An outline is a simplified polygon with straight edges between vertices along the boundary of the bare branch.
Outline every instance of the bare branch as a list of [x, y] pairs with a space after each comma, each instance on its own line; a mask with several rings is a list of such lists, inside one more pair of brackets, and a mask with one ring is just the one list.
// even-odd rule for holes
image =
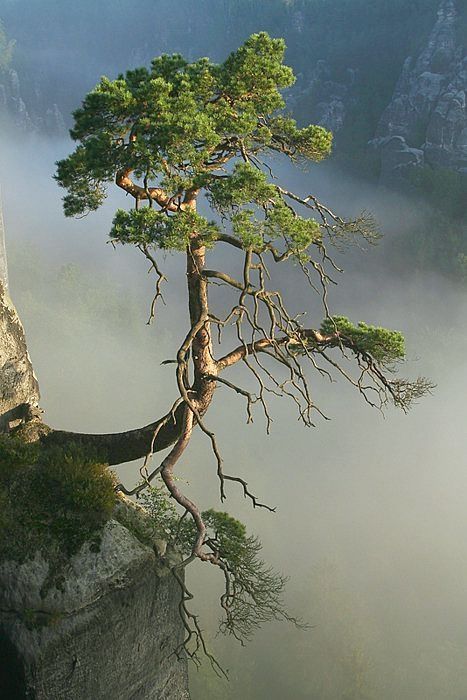
[[167, 281], [167, 278], [159, 269], [156, 259], [150, 252], [147, 245], [137, 245], [138, 248], [152, 264], [148, 271], [150, 273], [153, 268], [157, 276], [155, 295], [151, 303], [149, 318], [146, 325], [150, 325], [155, 316], [156, 305], [159, 297], [165, 306], [165, 301], [161, 291], [162, 282]]

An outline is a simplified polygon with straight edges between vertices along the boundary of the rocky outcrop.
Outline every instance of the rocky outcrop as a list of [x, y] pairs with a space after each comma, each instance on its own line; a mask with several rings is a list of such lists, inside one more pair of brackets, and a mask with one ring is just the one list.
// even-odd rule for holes
[[403, 137], [394, 135], [379, 139], [377, 143], [372, 146], [380, 150], [381, 161], [380, 180], [386, 185], [397, 185], [409, 169], [419, 167], [424, 164], [424, 151], [420, 149], [409, 147], [406, 141]]
[[3, 216], [1, 194], [1, 189], [0, 192], [0, 281], [7, 291], [8, 287], [8, 269], [6, 252], [4, 223]]
[[55, 568], [40, 554], [26, 563], [3, 562], [0, 570], [0, 697], [13, 700], [140, 700], [189, 700], [186, 659], [179, 659], [173, 652], [183, 639], [183, 628], [178, 609], [181, 589], [169, 569], [163, 565], [152, 547], [144, 545], [126, 528], [114, 519], [105, 526], [99, 545], [85, 544], [65, 567]]
[[24, 330], [15, 308], [8, 294], [8, 274], [2, 208], [0, 199], [0, 432], [6, 432], [38, 410], [40, 396], [38, 383], [35, 376], [27, 348]]
[[295, 109], [306, 116], [307, 123], [314, 123], [329, 129], [335, 134], [340, 131], [350, 108], [354, 103], [354, 89], [357, 76], [357, 72], [353, 69], [347, 69], [345, 79], [338, 81], [332, 78], [332, 72], [328, 62], [319, 59], [311, 75], [307, 77], [307, 88], [301, 88], [299, 81], [296, 92], [288, 99], [288, 106], [294, 111]]
[[391, 101], [381, 118], [375, 139], [371, 143], [372, 147], [381, 149], [382, 177], [383, 181], [403, 175], [407, 168], [424, 164], [434, 167], [445, 167], [461, 172], [467, 172], [467, 118], [466, 103], [467, 81], [467, 59], [464, 55], [464, 49], [458, 42], [457, 24], [458, 18], [456, 0], [442, 0], [438, 12], [437, 20], [426, 45], [418, 56], [407, 58]]
[[10, 299], [4, 283], [0, 279], [0, 432], [6, 432], [38, 410], [39, 400], [39, 389], [27, 349], [23, 327], [16, 311]]
[[[66, 134], [65, 122], [58, 107], [55, 103], [45, 111], [40, 108], [39, 104], [27, 104], [23, 98], [20, 79], [16, 70], [10, 68], [0, 72], [0, 115], [15, 127], [24, 132], [35, 132], [44, 133], [53, 136]], [[40, 91], [37, 87], [34, 91], [36, 102], [40, 103]]]

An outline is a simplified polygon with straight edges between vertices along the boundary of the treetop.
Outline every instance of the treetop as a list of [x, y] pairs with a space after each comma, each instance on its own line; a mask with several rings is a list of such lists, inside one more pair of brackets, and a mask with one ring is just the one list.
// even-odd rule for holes
[[[184, 214], [200, 190], [204, 191], [212, 208], [225, 218], [231, 218], [233, 235], [245, 246], [263, 247], [267, 241], [284, 235], [295, 252], [300, 252], [320, 236], [317, 224], [292, 213], [277, 186], [268, 181], [262, 156], [280, 153], [293, 160], [305, 158], [321, 161], [330, 151], [333, 136], [321, 126], [297, 127], [295, 120], [278, 112], [285, 106], [281, 91], [294, 83], [292, 69], [283, 64], [285, 45], [283, 39], [274, 39], [263, 32], [253, 35], [221, 64], [214, 64], [206, 57], [191, 63], [178, 54], [153, 59], [151, 67], [132, 70], [114, 80], [105, 77], [85, 98], [81, 107], [74, 112], [75, 124], [70, 134], [79, 143], [72, 155], [58, 163], [56, 179], [68, 192], [63, 201], [66, 215], [82, 215], [99, 207], [104, 200], [106, 183], [114, 181], [134, 197], [136, 210], [141, 200], [156, 201], [162, 208], [164, 217], [148, 211], [137, 214], [118, 211], [110, 236], [119, 241], [152, 244], [165, 248], [183, 249], [186, 242], [182, 232], [188, 225], [170, 223], [170, 214]], [[212, 244], [216, 225], [198, 218], [198, 225]]]

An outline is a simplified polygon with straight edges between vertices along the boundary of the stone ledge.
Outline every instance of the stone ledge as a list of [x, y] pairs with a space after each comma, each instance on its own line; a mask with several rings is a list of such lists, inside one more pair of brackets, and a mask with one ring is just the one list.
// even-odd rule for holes
[[118, 522], [111, 519], [104, 528], [99, 551], [95, 551], [87, 544], [71, 559], [62, 576], [59, 587], [53, 586], [40, 595], [49, 574], [49, 565], [42, 555], [22, 564], [7, 562], [0, 567], [0, 656], [3, 661], [0, 668], [0, 697], [7, 699], [63, 700], [189, 700], [186, 660], [180, 661], [171, 653], [183, 639], [183, 629], [178, 610], [180, 595], [179, 585], [171, 575], [161, 575], [161, 563], [151, 547], [144, 545], [130, 532]]

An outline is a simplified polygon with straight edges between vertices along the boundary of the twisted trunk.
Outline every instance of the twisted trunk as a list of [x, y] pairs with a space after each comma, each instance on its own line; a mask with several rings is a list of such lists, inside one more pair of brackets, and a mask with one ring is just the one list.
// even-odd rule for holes
[[[182, 419], [186, 406], [185, 401], [174, 411], [144, 426], [118, 433], [90, 434], [49, 428], [40, 418], [39, 401], [39, 388], [27, 350], [24, 331], [18, 316], [5, 288], [6, 264], [3, 285], [0, 279], [0, 431], [19, 430], [23, 438], [29, 442], [39, 442], [45, 447], [78, 444], [110, 465], [114, 465], [142, 458], [151, 450], [156, 452], [166, 449], [175, 443], [180, 436]], [[205, 264], [206, 250], [194, 233], [187, 250], [187, 277], [190, 323], [192, 328], [198, 324], [199, 328], [192, 341], [191, 354], [193, 373], [192, 381], [188, 383], [188, 370], [185, 377], [186, 388], [199, 416], [203, 416], [211, 403], [216, 383], [211, 379], [217, 375], [217, 366], [212, 354], [211, 328], [208, 318], [208, 298], [207, 281], [202, 274]], [[196, 208], [196, 192], [188, 193], [183, 203], [184, 207]], [[0, 254], [4, 249], [2, 231], [0, 226]], [[7, 261], [4, 255], [0, 260]], [[158, 438], [154, 441], [155, 431]]]

